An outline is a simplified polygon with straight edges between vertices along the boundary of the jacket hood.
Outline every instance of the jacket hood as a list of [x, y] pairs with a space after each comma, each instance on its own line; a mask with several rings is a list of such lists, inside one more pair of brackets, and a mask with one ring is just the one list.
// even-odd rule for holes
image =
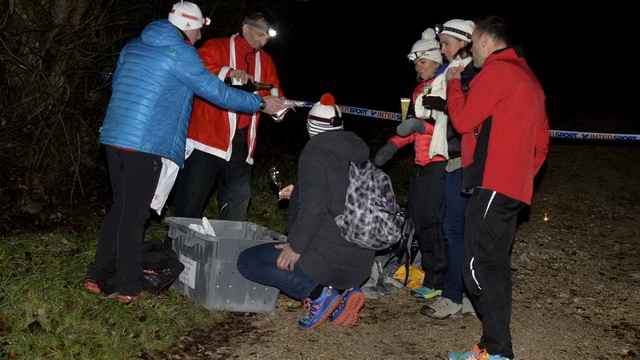
[[143, 30], [141, 36], [142, 41], [146, 44], [153, 46], [171, 46], [183, 44], [185, 43], [181, 30], [175, 26], [166, 19], [162, 19], [151, 22]]
[[357, 135], [354, 132], [342, 130], [333, 130], [321, 133], [314, 136], [309, 140], [308, 146], [311, 147], [316, 148], [323, 153], [330, 155], [335, 158], [341, 158], [350, 161], [365, 161], [369, 159], [370, 154], [370, 150], [367, 144]]

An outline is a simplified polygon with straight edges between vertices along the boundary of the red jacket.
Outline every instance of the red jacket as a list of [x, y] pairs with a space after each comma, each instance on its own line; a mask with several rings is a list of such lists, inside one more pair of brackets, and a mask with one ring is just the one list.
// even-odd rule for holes
[[[521, 54], [518, 48], [509, 48], [492, 53], [485, 61], [482, 69], [470, 83], [468, 93], [463, 93], [460, 79], [451, 79], [447, 85], [447, 106], [452, 123], [457, 131], [467, 137], [472, 136], [477, 129], [479, 134], [478, 143], [474, 149], [462, 143], [462, 162], [468, 165], [463, 168], [463, 174], [473, 158], [473, 162], [485, 162], [484, 171], [481, 175], [481, 186], [497, 192], [530, 205], [533, 191], [533, 178], [543, 164], [548, 152], [549, 138], [549, 128], [543, 89]], [[482, 137], [489, 137], [486, 149], [481, 149], [480, 145]], [[484, 123], [483, 130], [479, 128]]]
[[[248, 123], [249, 127], [247, 143], [249, 147], [249, 154], [246, 160], [248, 164], [253, 164], [253, 156], [255, 149], [260, 112], [253, 114], [238, 113], [219, 108], [197, 97], [194, 101], [188, 133], [188, 137], [194, 144], [196, 149], [229, 160], [232, 152], [231, 143], [239, 122]], [[252, 55], [253, 47], [242, 37], [236, 34], [228, 38], [217, 38], [206, 41], [199, 49], [199, 54], [205, 65], [209, 70], [223, 80], [227, 77], [230, 70], [235, 69], [244, 70], [258, 82], [273, 84], [274, 88], [279, 90], [278, 96], [284, 96], [280, 90], [279, 80], [273, 60], [265, 51], [261, 50]], [[256, 92], [263, 97], [271, 94], [268, 90]], [[232, 55], [231, 49], [232, 45], [235, 50]], [[245, 56], [248, 61], [248, 67], [245, 61]]]
[[[446, 161], [444, 157], [438, 155], [431, 159], [429, 157], [429, 152], [434, 126], [428, 122], [424, 121], [426, 127], [424, 134], [416, 133], [411, 134], [405, 137], [402, 137], [398, 135], [393, 136], [388, 140], [395, 144], [398, 149], [411, 143], [414, 142], [415, 160], [416, 165], [424, 166], [433, 161]], [[413, 97], [413, 102], [422, 101], [423, 87], [424, 82], [433, 81], [433, 78], [428, 80], [422, 81], [418, 84], [414, 90]]]

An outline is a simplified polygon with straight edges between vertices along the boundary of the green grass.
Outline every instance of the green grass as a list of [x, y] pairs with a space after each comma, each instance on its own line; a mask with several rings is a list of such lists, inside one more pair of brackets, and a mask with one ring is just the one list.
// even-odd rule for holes
[[153, 355], [164, 350], [180, 336], [185, 334], [185, 327], [193, 326], [198, 327], [213, 326], [224, 314], [208, 311], [173, 290], [168, 291], [168, 301], [159, 301], [156, 297], [145, 298], [126, 306], [104, 295], [96, 295], [85, 290], [81, 283], [88, 266], [92, 260], [95, 243], [84, 238], [52, 233], [48, 234], [29, 234], [13, 237], [2, 237], [0, 251], [0, 357], [10, 359], [127, 359]]
[[[161, 301], [157, 297], [142, 298], [126, 306], [114, 299], [88, 292], [82, 285], [85, 274], [93, 259], [99, 222], [83, 228], [66, 231], [41, 232], [22, 229], [14, 235], [0, 235], [0, 359], [112, 359], [157, 358], [175, 345], [177, 339], [192, 330], [211, 328], [225, 316], [225, 312], [209, 311], [172, 289], [167, 292], [168, 299]], [[298, 156], [306, 140], [306, 135], [279, 134], [271, 129], [270, 136], [261, 136], [253, 173], [253, 194], [248, 220], [265, 226], [277, 232], [284, 233], [287, 209], [279, 203], [268, 172], [269, 167], [275, 166], [280, 170], [284, 185], [295, 182]], [[413, 167], [413, 151], [398, 152], [391, 165], [384, 167], [393, 180], [397, 199], [402, 204], [406, 202], [409, 176]], [[373, 154], [385, 143], [397, 124], [393, 122], [385, 123], [388, 127], [370, 126], [366, 118], [358, 132], [369, 144]], [[152, 220], [145, 234], [145, 239], [164, 239], [168, 229], [163, 219], [171, 214], [170, 208], [161, 218]], [[212, 201], [204, 215], [216, 220], [215, 202]], [[284, 127], [295, 121], [298, 131], [305, 129], [299, 118], [284, 121]], [[268, 126], [278, 127], [283, 123]]]

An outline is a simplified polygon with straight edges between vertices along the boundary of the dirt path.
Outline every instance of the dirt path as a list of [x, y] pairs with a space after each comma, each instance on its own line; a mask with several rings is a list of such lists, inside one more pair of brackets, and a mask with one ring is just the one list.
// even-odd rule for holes
[[[547, 167], [534, 196], [533, 205], [517, 230], [512, 259], [514, 286], [512, 329], [516, 358], [532, 360], [543, 359], [640, 359], [640, 147], [586, 146], [566, 144], [552, 146]], [[198, 337], [199, 351], [176, 351], [173, 358], [272, 359], [446, 359], [449, 352], [469, 349], [477, 342], [481, 333], [481, 322], [475, 317], [466, 317], [456, 320], [434, 320], [420, 314], [418, 309], [427, 302], [413, 299], [405, 289], [393, 288], [391, 294], [378, 299], [368, 299], [355, 327], [347, 328], [326, 324], [312, 331], [303, 331], [297, 328], [297, 319], [301, 312], [301, 304], [281, 294], [275, 314], [231, 314], [226, 324]]]

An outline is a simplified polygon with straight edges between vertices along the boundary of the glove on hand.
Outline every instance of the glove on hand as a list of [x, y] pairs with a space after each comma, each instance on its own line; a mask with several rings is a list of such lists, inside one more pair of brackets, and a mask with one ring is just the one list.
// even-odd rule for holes
[[423, 107], [427, 109], [436, 110], [444, 112], [446, 109], [446, 100], [438, 96], [428, 96], [424, 95], [422, 99], [422, 103]]
[[425, 124], [423, 120], [412, 118], [414, 119], [409, 119], [402, 122], [397, 128], [397, 134], [403, 137], [407, 136], [415, 132], [422, 134], [425, 132], [426, 128]]
[[389, 160], [390, 160], [397, 151], [397, 148], [394, 142], [389, 141], [389, 142], [379, 149], [375, 156], [374, 163], [378, 167], [382, 166]]

